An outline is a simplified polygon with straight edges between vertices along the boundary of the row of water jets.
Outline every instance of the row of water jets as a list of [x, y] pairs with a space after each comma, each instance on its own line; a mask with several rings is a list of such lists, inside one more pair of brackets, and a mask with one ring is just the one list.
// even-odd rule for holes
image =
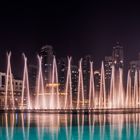
[[[49, 84], [53, 85], [49, 88], [49, 91], [46, 91], [46, 87], [44, 85], [42, 67], [42, 57], [38, 55], [37, 57], [38, 59], [38, 72], [37, 79], [36, 94], [35, 98], [31, 98], [30, 88], [29, 83], [28, 69], [27, 62], [27, 58], [23, 53], [24, 61], [23, 82], [22, 89], [20, 109], [91, 109], [124, 108], [137, 108], [139, 107], [140, 99], [140, 71], [135, 70], [134, 82], [132, 82], [131, 74], [130, 70], [128, 71], [127, 82], [127, 86], [124, 86], [123, 77], [123, 69], [120, 68], [116, 70], [115, 66], [112, 65], [111, 79], [110, 81], [109, 92], [106, 91], [106, 85], [104, 65], [103, 61], [101, 65], [100, 80], [100, 90], [98, 91], [95, 90], [94, 73], [93, 66], [93, 62], [90, 62], [90, 68], [89, 91], [88, 98], [89, 99], [85, 98], [83, 81], [82, 62], [82, 58], [79, 62], [78, 80], [78, 84], [77, 86], [78, 90], [76, 100], [73, 99], [72, 87], [71, 62], [72, 58], [68, 57], [67, 75], [66, 79], [64, 96], [59, 91], [59, 86], [54, 86], [55, 84], [57, 85], [59, 80], [57, 79], [59, 78], [57, 70], [57, 64], [55, 56], [54, 55], [53, 61], [52, 72], [52, 80]], [[15, 109], [15, 102], [12, 77], [12, 72], [10, 60], [11, 60], [11, 52], [7, 54], [8, 61], [7, 64], [6, 80], [5, 93], [5, 109], [9, 109], [8, 103], [9, 91], [11, 92], [10, 97], [12, 101], [12, 105], [11, 108]], [[26, 96], [26, 107], [24, 104], [24, 100]], [[34, 101], [34, 106], [33, 104]]]

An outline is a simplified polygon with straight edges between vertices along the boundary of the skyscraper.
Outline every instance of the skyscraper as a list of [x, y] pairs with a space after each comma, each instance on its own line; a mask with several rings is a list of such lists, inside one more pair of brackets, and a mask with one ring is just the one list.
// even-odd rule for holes
[[58, 80], [60, 85], [59, 88], [60, 92], [65, 92], [65, 85], [66, 81], [67, 73], [68, 62], [66, 61], [68, 61], [67, 58], [62, 58], [58, 59], [58, 63], [57, 61], [58, 67]]
[[100, 87], [101, 75], [100, 70], [96, 70], [95, 72], [94, 70], [94, 77], [95, 89], [96, 93], [99, 93], [100, 89]]
[[110, 87], [111, 76], [112, 70], [112, 56], [105, 56], [104, 64], [105, 68], [105, 75], [106, 89], [107, 93], [109, 93]]
[[123, 60], [124, 62], [123, 52], [123, 48], [118, 42], [117, 45], [113, 47], [112, 57], [113, 63], [116, 69], [123, 68], [124, 63]]
[[86, 55], [83, 59], [82, 65], [83, 71], [83, 78], [84, 92], [85, 97], [88, 98], [89, 96], [88, 97], [89, 91], [89, 86], [90, 72], [90, 61], [93, 61], [93, 57], [90, 55]]
[[42, 47], [40, 52], [40, 56], [42, 56], [42, 68], [44, 80], [44, 84], [46, 85], [47, 83], [51, 83], [51, 77], [52, 73], [51, 75], [52, 70], [53, 56], [53, 47], [49, 45], [46, 45]]
[[36, 80], [37, 76], [37, 72], [38, 68], [37, 66], [32, 64], [33, 65], [30, 64], [28, 69], [29, 73], [29, 80], [30, 90], [31, 94], [35, 94], [36, 90], [35, 92], [36, 88], [37, 82], [36, 84], [37, 78]]
[[[114, 76], [115, 80], [116, 84], [115, 83], [116, 87], [116, 91], [119, 92], [119, 86], [121, 85], [119, 85], [122, 78], [122, 82], [124, 80], [123, 77], [124, 79], [123, 75], [124, 77], [123, 73], [124, 63], [123, 48], [118, 42], [115, 47], [113, 47], [112, 59], [114, 68], [114, 74], [115, 78]], [[121, 76], [121, 72], [122, 70], [122, 74]]]
[[76, 99], [77, 98], [78, 88], [78, 66], [77, 65], [73, 65], [72, 63], [71, 70], [72, 84], [72, 90], [73, 98]]

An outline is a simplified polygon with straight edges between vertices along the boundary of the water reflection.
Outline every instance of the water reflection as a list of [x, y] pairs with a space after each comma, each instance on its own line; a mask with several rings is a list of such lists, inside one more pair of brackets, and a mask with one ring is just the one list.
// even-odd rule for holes
[[87, 115], [81, 114], [74, 115], [70, 114], [47, 114], [39, 113], [41, 114], [33, 113], [18, 113], [20, 114], [12, 113], [8, 113], [4, 114], [0, 114], [0, 139], [5, 140], [33, 140], [31, 139], [38, 140], [86, 140], [97, 140], [95, 139], [102, 140], [125, 140], [123, 139], [132, 140], [136, 140], [140, 139], [140, 133], [139, 135], [140, 127], [140, 114], [102, 114], [98, 115], [92, 114]]

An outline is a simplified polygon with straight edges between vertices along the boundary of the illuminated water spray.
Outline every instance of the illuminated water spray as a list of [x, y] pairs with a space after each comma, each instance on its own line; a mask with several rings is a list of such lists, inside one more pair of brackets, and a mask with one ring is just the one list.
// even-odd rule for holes
[[79, 62], [79, 71], [78, 84], [78, 91], [77, 104], [77, 109], [82, 108], [84, 108], [84, 91], [83, 82], [83, 78], [82, 65], [82, 58]]
[[69, 57], [68, 58], [68, 68], [67, 73], [66, 86], [65, 95], [66, 93], [65, 98], [65, 104], [64, 109], [68, 109], [66, 108], [72, 109], [73, 108], [72, 99], [72, 86], [71, 73], [71, 59], [73, 58]]
[[36, 104], [36, 108], [39, 109], [43, 109], [44, 108], [45, 110], [45, 100], [44, 85], [43, 79], [42, 68], [42, 57], [38, 56], [37, 55], [39, 68], [38, 70], [37, 85], [37, 91]]
[[50, 101], [50, 109], [60, 109], [60, 105], [59, 94], [59, 89], [58, 84], [59, 86], [58, 81], [58, 76], [57, 65], [55, 56], [53, 57], [53, 61], [52, 76], [51, 90]]
[[124, 95], [123, 82], [123, 71], [120, 67], [119, 72], [119, 90], [117, 98], [118, 99], [118, 103], [117, 107], [120, 108], [124, 108]]
[[135, 73], [134, 82], [134, 92], [133, 103], [133, 107], [138, 107], [138, 93], [139, 95], [138, 90], [138, 73], [136, 69]]
[[132, 96], [131, 95], [132, 89], [131, 84], [131, 80], [130, 69], [128, 72], [127, 79], [127, 83], [126, 96], [126, 101], [125, 106], [126, 108], [130, 108], [131, 106], [132, 100], [131, 102]]
[[115, 93], [115, 68], [113, 65], [112, 68], [111, 78], [110, 85], [110, 91], [109, 96], [110, 94], [109, 98], [110, 97], [108, 100], [109, 109], [110, 108], [111, 108], [115, 107], [116, 103], [115, 98], [116, 94]]
[[104, 107], [102, 108], [106, 107], [106, 94], [105, 81], [104, 67], [104, 63], [102, 61], [101, 70], [101, 76], [100, 87], [99, 100], [99, 108], [101, 108]]
[[[73, 100], [72, 91], [72, 81], [71, 64], [72, 58], [68, 57], [67, 73], [64, 94], [59, 93], [59, 88], [58, 77], [59, 79], [57, 68], [57, 64], [55, 56], [53, 57], [52, 70], [50, 71], [51, 75], [51, 82], [44, 85], [44, 77], [42, 69], [42, 57], [38, 55], [38, 70], [36, 90], [35, 95], [36, 93], [35, 100], [30, 94], [30, 92], [27, 62], [27, 57], [23, 54], [24, 59], [23, 80], [21, 95], [21, 100], [18, 100], [20, 104], [20, 109], [33, 109], [32, 103], [36, 104], [35, 105], [34, 109], [60, 109], [62, 108], [67, 110], [70, 109], [108, 109], [113, 109], [120, 108], [118, 109], [131, 108], [140, 108], [140, 71], [136, 70], [134, 71], [128, 70], [126, 89], [124, 85], [123, 72], [123, 68], [118, 68], [115, 64], [111, 66], [111, 75], [110, 84], [108, 88], [110, 88], [109, 93], [106, 89], [106, 85], [104, 65], [102, 61], [101, 67], [101, 71], [99, 79], [99, 90], [95, 88], [93, 68], [93, 62], [90, 62], [89, 85], [89, 90], [88, 101], [85, 101], [84, 92], [83, 78], [82, 63], [82, 58], [79, 62], [78, 81], [78, 86], [77, 84], [78, 89], [77, 96], [76, 100]], [[7, 66], [6, 77], [5, 94], [4, 109], [14, 109], [18, 106], [15, 106], [14, 89], [14, 84], [12, 72], [11, 67], [11, 52], [7, 54]], [[88, 103], [86, 107], [85, 103]]]
[[94, 81], [93, 68], [93, 62], [90, 62], [90, 76], [89, 89], [89, 102], [88, 107], [89, 109], [94, 107], [95, 105], [95, 100], [96, 102], [95, 96], [95, 92]]
[[[11, 62], [10, 64], [11, 56], [11, 52], [9, 53], [7, 53], [7, 67], [6, 78], [6, 82], [5, 97], [5, 109], [11, 108], [11, 106], [14, 110], [15, 106], [14, 94], [13, 89], [13, 77], [11, 69]], [[10, 95], [11, 98], [10, 99], [8, 98]]]
[[[25, 54], [23, 54], [24, 60], [24, 65], [23, 78], [22, 93], [21, 104], [21, 108], [24, 109], [24, 101], [26, 101], [27, 107], [27, 109], [31, 109], [31, 102], [30, 98], [29, 83], [28, 71], [27, 62], [27, 56], [26, 58]], [[25, 95], [26, 93], [26, 97]]]

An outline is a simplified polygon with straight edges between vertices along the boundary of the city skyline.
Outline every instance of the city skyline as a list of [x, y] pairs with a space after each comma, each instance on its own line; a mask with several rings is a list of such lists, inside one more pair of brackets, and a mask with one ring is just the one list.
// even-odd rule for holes
[[[17, 61], [14, 63], [20, 64], [22, 59], [20, 57], [23, 51], [27, 56], [29, 61], [32, 62], [36, 59], [36, 54], [40, 49], [43, 45], [48, 44], [52, 45], [56, 53], [57, 57], [70, 56], [78, 57], [79, 59], [86, 54], [91, 54], [97, 63], [104, 59], [104, 56], [111, 54], [112, 48], [118, 40], [124, 48], [125, 56], [127, 56], [128, 61], [135, 59], [137, 59], [136, 55], [140, 50], [139, 48], [140, 44], [139, 38], [140, 34], [139, 22], [140, 22], [139, 12], [140, 10], [138, 4], [126, 2], [115, 2], [117, 3], [109, 2], [104, 2], [100, 3], [96, 2], [86, 3], [78, 3], [74, 2], [68, 3], [59, 3], [47, 2], [47, 4], [35, 5], [35, 7], [24, 4], [16, 3], [3, 4], [0, 10], [1, 12], [0, 17], [1, 21], [0, 26], [0, 58], [1, 60], [5, 59], [5, 51], [12, 51], [12, 58]], [[4, 67], [1, 61], [0, 63], [0, 67]], [[16, 60], [17, 57], [20, 60]]]
[[[139, 61], [140, 57], [140, 52], [137, 52], [137, 54], [135, 54], [135, 59], [131, 59], [129, 60], [127, 55], [126, 57], [126, 54], [124, 50], [124, 47], [118, 42], [117, 41], [114, 45], [113, 47], [112, 45], [111, 53], [107, 55], [103, 56], [102, 55], [103, 59], [99, 61], [99, 62], [95, 60], [93, 55], [89, 53], [90, 54], [86, 54], [81, 57], [71, 56], [69, 56], [73, 58], [72, 59], [73, 64], [78, 66], [78, 64], [81, 58], [88, 57], [88, 56], [92, 57], [91, 61], [93, 61], [94, 68], [95, 70], [99, 70], [101, 66], [101, 62], [104, 61], [104, 63], [106, 63], [106, 59], [112, 59], [109, 57], [113, 57], [113, 49], [118, 46], [122, 47], [123, 57], [122, 55], [123, 60], [124, 66], [123, 66], [125, 71], [128, 71], [134, 64], [137, 65], [136, 63]], [[65, 61], [67, 61], [67, 57], [69, 57], [64, 55], [65, 56], [58, 57], [57, 52], [56, 54], [55, 48], [51, 45], [45, 44], [47, 45], [42, 46], [39, 51], [35, 53], [33, 59], [32, 57], [32, 61], [31, 62], [30, 57], [27, 56], [28, 62], [29, 67], [31, 65], [37, 65], [38, 61], [37, 63], [37, 55], [41, 55], [41, 49], [46, 46], [48, 46], [52, 47], [52, 54], [51, 58], [54, 55], [58, 61], [61, 60], [62, 59], [66, 59]], [[22, 75], [22, 71], [20, 71], [20, 67], [24, 66], [23, 65], [23, 56], [22, 58], [23, 51], [22, 53], [18, 55], [18, 63], [19, 63], [17, 67], [15, 69], [14, 65], [16, 64], [15, 59], [16, 56], [14, 52], [10, 52], [12, 53], [11, 60], [11, 64], [13, 65], [12, 70], [13, 68], [13, 74], [17, 77], [22, 78], [21, 75]], [[3, 63], [3, 65], [1, 65], [1, 69], [0, 71], [5, 72], [6, 68], [6, 65], [7, 61], [6, 63], [7, 59], [6, 56], [8, 52], [5, 52], [5, 56], [3, 55], [2, 54], [3, 58], [1, 62], [0, 63], [0, 64]], [[50, 59], [49, 57], [45, 59]], [[58, 63], [60, 62], [56, 62]], [[89, 60], [90, 62], [90, 59]]]

